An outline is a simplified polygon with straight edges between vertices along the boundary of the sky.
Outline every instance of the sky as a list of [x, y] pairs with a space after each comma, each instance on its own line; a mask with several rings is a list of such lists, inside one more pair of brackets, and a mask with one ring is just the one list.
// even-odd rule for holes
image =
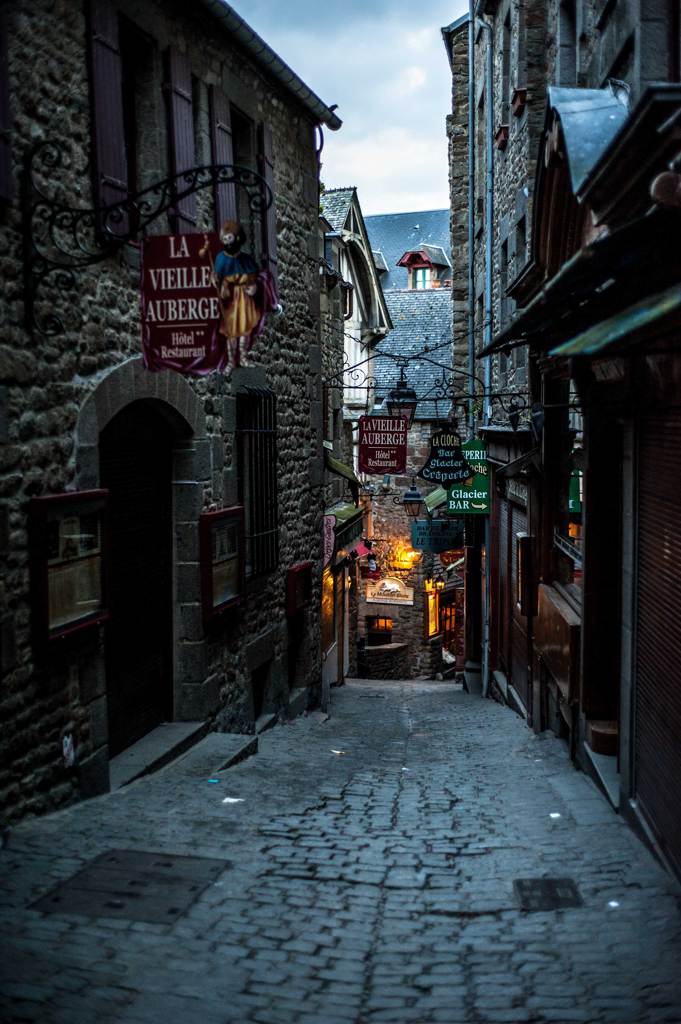
[[468, 0], [342, 0], [229, 0], [230, 4], [316, 94], [328, 106], [335, 104], [343, 125], [338, 133], [326, 129], [321, 177], [327, 189], [357, 185], [363, 215], [449, 208], [447, 150], [445, 118], [451, 111], [451, 74], [440, 30], [468, 10]]

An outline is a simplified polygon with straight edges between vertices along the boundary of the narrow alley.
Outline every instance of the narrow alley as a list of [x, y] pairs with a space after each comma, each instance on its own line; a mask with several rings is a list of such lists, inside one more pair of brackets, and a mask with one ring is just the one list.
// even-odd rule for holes
[[[262, 733], [257, 754], [221, 772], [214, 734], [159, 772], [109, 794], [12, 828], [0, 853], [3, 1023], [35, 1020], [45, 1024], [168, 1024], [289, 1024], [475, 1022], [680, 1022], [681, 978], [678, 968], [681, 910], [676, 886], [587, 778], [571, 765], [566, 746], [548, 732], [537, 737], [511, 710], [468, 694], [454, 683], [353, 681], [333, 692], [330, 718], [317, 711]], [[110, 851], [136, 851], [132, 858], [119, 854], [118, 882], [103, 894], [85, 876], [60, 897], [57, 887]], [[156, 882], [156, 898], [132, 897]], [[552, 898], [569, 906], [546, 910]], [[159, 888], [158, 871], [172, 873]], [[521, 882], [542, 879], [543, 888]], [[562, 880], [552, 892], [547, 879]]]

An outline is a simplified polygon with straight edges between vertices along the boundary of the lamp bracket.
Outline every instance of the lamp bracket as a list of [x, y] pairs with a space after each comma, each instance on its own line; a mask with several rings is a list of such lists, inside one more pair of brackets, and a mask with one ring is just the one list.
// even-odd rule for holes
[[[165, 214], [175, 212], [180, 201], [204, 189], [230, 184], [241, 189], [247, 197], [249, 213], [249, 242], [255, 251], [255, 227], [258, 217], [272, 205], [272, 192], [264, 178], [250, 169], [235, 165], [218, 164], [198, 166], [161, 180], [117, 203], [98, 207], [87, 207], [73, 202], [71, 196], [87, 192], [87, 166], [76, 167], [75, 182], [73, 162], [60, 141], [44, 140], [30, 148], [26, 155], [22, 177], [22, 204], [24, 251], [24, 305], [26, 326], [30, 331], [47, 336], [63, 334], [66, 328], [58, 308], [60, 296], [77, 290], [81, 272], [121, 251], [124, 246], [144, 236], [147, 228]], [[60, 182], [60, 172], [69, 172], [65, 180]]]

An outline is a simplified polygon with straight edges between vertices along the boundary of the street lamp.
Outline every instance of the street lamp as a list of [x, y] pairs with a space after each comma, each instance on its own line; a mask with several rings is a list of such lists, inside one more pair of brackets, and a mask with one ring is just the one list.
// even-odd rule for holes
[[416, 488], [415, 477], [412, 477], [411, 486], [404, 494], [402, 499], [402, 503], [407, 515], [414, 519], [418, 519], [424, 499], [420, 491]]
[[396, 385], [387, 396], [386, 402], [389, 414], [394, 417], [404, 417], [407, 422], [407, 430], [411, 429], [418, 401], [415, 390], [409, 387], [404, 372], [403, 364], [400, 368], [400, 377]]

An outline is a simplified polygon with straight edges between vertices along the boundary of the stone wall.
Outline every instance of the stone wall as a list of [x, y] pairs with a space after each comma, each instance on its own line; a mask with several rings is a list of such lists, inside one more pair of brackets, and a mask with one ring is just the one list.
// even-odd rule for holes
[[[268, 121], [273, 130], [280, 289], [283, 313], [273, 319], [252, 352], [252, 367], [236, 371], [231, 380], [216, 376], [197, 380], [143, 371], [140, 360], [139, 257], [134, 246], [82, 272], [75, 293], [52, 289], [40, 311], [63, 314], [67, 331], [52, 337], [26, 333], [24, 323], [19, 169], [29, 145], [54, 136], [69, 143], [71, 164], [56, 172], [50, 184], [73, 206], [92, 203], [87, 168], [91, 133], [83, 5], [59, 0], [7, 4], [16, 201], [0, 212], [0, 270], [6, 285], [1, 294], [0, 391], [7, 426], [0, 441], [0, 529], [8, 543], [0, 594], [3, 683], [0, 699], [0, 800], [8, 819], [44, 811], [108, 787], [103, 630], [94, 629], [38, 666], [30, 635], [27, 502], [32, 497], [98, 486], [98, 435], [114, 414], [136, 399], [166, 407], [181, 426], [174, 448], [175, 566], [174, 686], [176, 719], [211, 718], [220, 729], [253, 729], [252, 672], [269, 665], [265, 706], [275, 709], [287, 703], [288, 628], [283, 611], [287, 567], [312, 558], [316, 565], [312, 603], [305, 613], [305, 640], [296, 665], [296, 686], [308, 686], [313, 701], [321, 685], [318, 623], [322, 502], [321, 443], [314, 403], [319, 401], [320, 352], [318, 325], [317, 227], [318, 207], [314, 127], [307, 112], [263, 75], [208, 16], [179, 3], [123, 0], [115, 6], [155, 39], [156, 98], [141, 158], [146, 174], [165, 173], [165, 121], [159, 55], [171, 43], [188, 53], [197, 82], [197, 163], [205, 156], [207, 88], [215, 83], [254, 121]], [[236, 392], [244, 383], [272, 389], [277, 395], [278, 480], [280, 560], [274, 573], [248, 584], [245, 603], [222, 626], [206, 634], [200, 608], [197, 521], [200, 510], [234, 504], [238, 498], [234, 446]], [[66, 769], [61, 758], [62, 736], [71, 733], [75, 739], [77, 766]], [[206, 191], [200, 201], [201, 228], [212, 229], [212, 199]], [[168, 232], [168, 222], [161, 218], [151, 231]]]
[[[492, 29], [494, 60], [493, 133], [506, 124], [509, 138], [504, 149], [494, 145], [494, 211], [492, 337], [496, 336], [513, 318], [516, 306], [504, 291], [522, 271], [530, 253], [533, 193], [539, 138], [543, 130], [548, 86], [601, 88], [609, 76], [625, 81], [630, 88], [633, 103], [650, 81], [667, 79], [671, 65], [671, 4], [623, 0], [606, 4], [599, 0], [580, 0], [570, 5], [557, 0], [502, 0], [486, 19]], [[452, 115], [448, 118], [453, 254], [461, 254], [454, 268], [454, 304], [461, 298], [467, 248], [463, 225], [467, 191], [468, 25], [464, 23], [452, 37]], [[475, 242], [474, 257], [476, 349], [482, 347], [484, 323], [485, 221], [485, 147], [486, 125], [485, 61], [488, 33], [476, 25], [475, 40]], [[523, 346], [492, 358], [492, 391], [526, 392], [529, 368]], [[526, 106], [514, 113], [506, 106], [505, 87], [509, 101], [516, 89], [527, 89]], [[492, 403], [492, 422], [507, 424], [507, 415], [500, 404]], [[508, 54], [508, 86], [505, 86], [505, 48]], [[575, 17], [565, 15], [572, 8]]]

